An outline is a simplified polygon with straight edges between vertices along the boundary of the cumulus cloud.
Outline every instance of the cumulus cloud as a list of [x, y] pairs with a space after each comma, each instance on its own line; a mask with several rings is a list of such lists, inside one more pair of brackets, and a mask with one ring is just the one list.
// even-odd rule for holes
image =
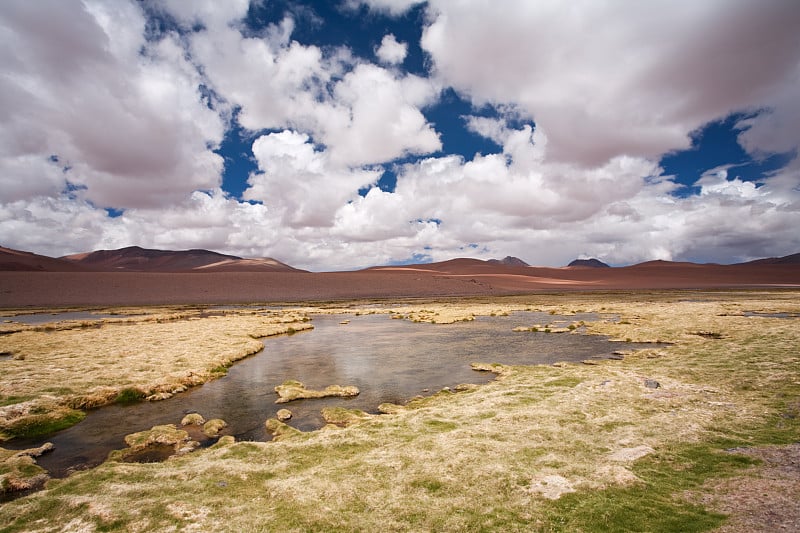
[[[124, 2], [113, 6], [104, 3], [65, 1], [31, 3], [11, 0], [0, 5], [3, 46], [0, 53], [6, 75], [0, 78], [0, 139], [4, 140], [0, 155], [0, 166], [5, 172], [4, 180], [22, 181], [26, 174], [18, 169], [32, 162], [27, 171], [37, 173], [25, 187], [3, 187], [0, 199], [12, 200], [62, 189], [67, 181], [79, 187], [79, 196], [98, 205], [120, 207], [170, 204], [196, 189], [216, 187], [220, 181], [223, 160], [211, 150], [223, 139], [224, 123], [199, 90], [200, 79], [195, 68], [188, 63], [174, 35], [151, 44], [144, 39], [145, 20], [139, 7]], [[60, 162], [61, 176], [49, 165], [55, 158]]]
[[[196, 33], [192, 38], [192, 49], [216, 89], [228, 101], [241, 109], [238, 118], [241, 125], [252, 131], [289, 128], [309, 133], [315, 142], [325, 145], [337, 164], [353, 166], [380, 163], [410, 154], [427, 154], [442, 147], [438, 135], [420, 110], [434, 102], [438, 94], [437, 87], [428, 80], [413, 75], [390, 71], [377, 65], [358, 62], [342, 50], [326, 55], [316, 46], [306, 46], [290, 39], [294, 21], [288, 18], [281, 24], [282, 30], [267, 31], [267, 38], [245, 37], [233, 27]], [[400, 57], [388, 48], [384, 53], [394, 58]]]
[[505, 2], [502, 10], [489, 3], [454, 2], [431, 0], [429, 10], [430, 23], [425, 29], [421, 45], [431, 56], [437, 77], [479, 103], [515, 103], [546, 131], [550, 141], [549, 158], [592, 166], [622, 154], [655, 158], [668, 151], [690, 146], [689, 132], [734, 110], [761, 107], [764, 97], [789, 86], [786, 72], [794, 72], [800, 58], [800, 12], [794, 2], [781, 0], [766, 2], [729, 2], [722, 0], [677, 5], [667, 1], [641, 3], [577, 1], [566, 10], [558, 0], [535, 2], [520, 0]]
[[376, 55], [381, 62], [390, 65], [394, 65], [402, 63], [407, 55], [408, 45], [405, 43], [398, 42], [393, 34], [390, 34], [383, 37], [380, 45], [376, 50]]
[[288, 130], [259, 137], [253, 144], [253, 149], [260, 171], [250, 175], [248, 182], [250, 186], [244, 193], [244, 199], [263, 202], [274, 212], [280, 214], [282, 223], [291, 227], [315, 227], [332, 225], [334, 215], [339, 208], [358, 195], [358, 190], [377, 181], [380, 173], [376, 171], [337, 168], [331, 162], [327, 152], [318, 151], [310, 142], [307, 135]]

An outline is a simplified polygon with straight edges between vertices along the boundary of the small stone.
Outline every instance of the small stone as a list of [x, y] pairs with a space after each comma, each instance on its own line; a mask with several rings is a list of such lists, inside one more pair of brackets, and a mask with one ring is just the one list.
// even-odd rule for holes
[[657, 389], [661, 387], [660, 383], [658, 381], [650, 379], [646, 379], [644, 383], [645, 387], [652, 389]]
[[292, 414], [290, 410], [286, 409], [281, 409], [277, 411], [276, 415], [277, 419], [281, 421], [285, 421], [290, 419], [292, 418]]

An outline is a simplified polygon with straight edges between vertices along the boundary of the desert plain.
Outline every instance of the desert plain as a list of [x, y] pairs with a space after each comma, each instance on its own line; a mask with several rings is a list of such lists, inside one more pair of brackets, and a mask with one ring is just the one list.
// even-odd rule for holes
[[[4, 315], [67, 310], [102, 314], [96, 318], [31, 325], [1, 324], [0, 430], [6, 440], [77, 423], [87, 410], [122, 401], [163, 401], [225, 374], [226, 369], [270, 344], [269, 337], [312, 327], [319, 314], [380, 314], [408, 321], [446, 323], [531, 309], [566, 317], [579, 312], [597, 313], [598, 320], [556, 331], [519, 331], [519, 335], [606, 335], [619, 342], [621, 358], [549, 365], [503, 366], [488, 353], [473, 368], [497, 374], [485, 385], [465, 384], [380, 408], [381, 414], [328, 410], [326, 427], [305, 433], [292, 428], [292, 420], [263, 420], [274, 437], [269, 442], [241, 442], [224, 435], [211, 447], [188, 451], [181, 421], [129, 439], [152, 443], [168, 432], [185, 452], [155, 463], [127, 462], [114, 455], [102, 465], [53, 480], [36, 463], [37, 449], [26, 453], [3, 448], [0, 472], [4, 492], [29, 485], [36, 490], [0, 505], [0, 531], [765, 531], [798, 529], [800, 510], [800, 290], [794, 288], [797, 266], [728, 281], [721, 266], [716, 276], [692, 279], [693, 265], [652, 265], [650, 269], [673, 269], [657, 283], [608, 271], [599, 283], [597, 270], [563, 269], [559, 278], [506, 269], [481, 271], [436, 266], [430, 269], [374, 270], [356, 273], [204, 274], [5, 272], [0, 275]], [[625, 350], [626, 341], [660, 343], [639, 351]], [[219, 308], [234, 301], [250, 306]]]

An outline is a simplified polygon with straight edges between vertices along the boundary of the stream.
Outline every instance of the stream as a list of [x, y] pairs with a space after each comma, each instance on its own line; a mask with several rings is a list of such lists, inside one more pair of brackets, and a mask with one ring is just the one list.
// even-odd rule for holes
[[[185, 413], [198, 412], [208, 419], [221, 418], [230, 425], [223, 433], [235, 436], [236, 440], [270, 440], [263, 423], [281, 408], [289, 408], [294, 415], [288, 424], [302, 430], [319, 429], [324, 423], [320, 413], [322, 407], [339, 406], [377, 413], [378, 405], [385, 402], [403, 404], [414, 396], [432, 394], [443, 388], [465, 383], [483, 384], [494, 378], [493, 374], [473, 371], [469, 365], [473, 362], [531, 365], [609, 357], [618, 349], [633, 350], [653, 345], [612, 342], [601, 336], [578, 334], [511, 331], [516, 326], [598, 320], [598, 315], [554, 316], [544, 313], [521, 312], [502, 317], [480, 317], [473, 321], [445, 325], [393, 320], [386, 314], [361, 316], [314, 316], [314, 330], [264, 339], [264, 350], [233, 365], [226, 376], [162, 401], [108, 406], [90, 411], [83, 422], [42, 439], [8, 442], [5, 447], [21, 449], [52, 442], [55, 450], [38, 458], [37, 462], [54, 477], [63, 477], [73, 471], [93, 467], [104, 461], [111, 450], [125, 448], [124, 436], [162, 424], [179, 424]], [[357, 397], [300, 400], [277, 405], [274, 387], [288, 379], [300, 380], [310, 389], [321, 389], [332, 384], [357, 386], [361, 392]]]

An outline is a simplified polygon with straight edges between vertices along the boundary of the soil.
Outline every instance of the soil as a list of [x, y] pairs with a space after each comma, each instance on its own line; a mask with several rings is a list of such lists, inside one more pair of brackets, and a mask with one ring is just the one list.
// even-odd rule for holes
[[417, 297], [484, 296], [522, 294], [542, 291], [555, 292], [596, 290], [748, 288], [800, 287], [800, 264], [732, 265], [702, 265], [675, 263], [614, 268], [580, 268], [511, 267], [467, 260], [456, 260], [428, 266], [381, 268], [349, 272], [181, 272], [34, 272], [0, 271], [0, 308], [110, 305], [221, 304], [267, 302], [288, 302]]
[[702, 503], [711, 509], [729, 515], [729, 519], [724, 526], [717, 530], [719, 533], [762, 532], [800, 532], [800, 442], [786, 446], [735, 449], [735, 453], [744, 454], [764, 462], [760, 465], [752, 468], [743, 476], [717, 482], [708, 495], [702, 498]]

